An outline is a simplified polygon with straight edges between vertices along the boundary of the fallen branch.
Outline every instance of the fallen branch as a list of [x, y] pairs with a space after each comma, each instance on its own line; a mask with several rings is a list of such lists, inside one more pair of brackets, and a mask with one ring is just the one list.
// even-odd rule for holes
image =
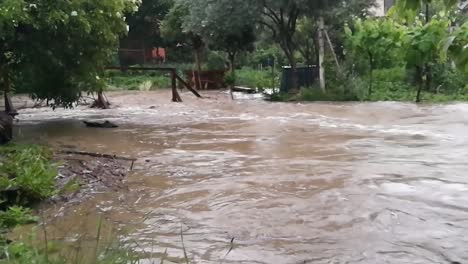
[[94, 157], [101, 158], [115, 159], [129, 161], [135, 162], [137, 160], [134, 158], [122, 157], [120, 156], [108, 154], [94, 153], [90, 152], [76, 151], [63, 151], [60, 153], [70, 155], [77, 155]]

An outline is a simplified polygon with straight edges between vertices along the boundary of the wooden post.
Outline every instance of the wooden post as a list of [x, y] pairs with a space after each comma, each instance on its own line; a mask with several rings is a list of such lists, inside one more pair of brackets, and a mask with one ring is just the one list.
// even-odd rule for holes
[[5, 112], [8, 114], [13, 117], [17, 115], [19, 115], [14, 107], [10, 97], [9, 98], [10, 82], [10, 81], [8, 77], [7, 75], [4, 79], [4, 94]]
[[202, 96], [194, 89], [188, 84], [179, 76], [178, 76], [176, 72], [175, 74], [175, 78], [181, 83], [197, 97], [200, 98], [202, 98]]
[[171, 76], [172, 94], [172, 101], [175, 102], [182, 102], [182, 100], [177, 90], [176, 74], [175, 70], [172, 70], [171, 72]]

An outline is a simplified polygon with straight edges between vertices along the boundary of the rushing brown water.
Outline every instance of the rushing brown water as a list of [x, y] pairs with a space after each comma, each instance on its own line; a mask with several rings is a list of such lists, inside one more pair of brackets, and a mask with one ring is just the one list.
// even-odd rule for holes
[[[224, 263], [468, 263], [468, 104], [418, 106], [413, 104], [393, 103], [333, 104], [322, 103], [308, 104], [269, 103], [258, 100], [238, 100], [232, 103], [228, 96], [221, 93], [210, 93], [211, 99], [198, 100], [184, 93], [184, 104], [168, 103], [168, 92], [153, 93], [112, 95], [112, 101], [118, 105], [117, 109], [101, 111], [87, 109], [63, 110], [36, 109], [22, 111], [17, 133], [21, 139], [39, 139], [53, 145], [72, 144], [83, 150], [126, 155], [138, 158], [136, 172], [128, 178], [128, 189], [106, 194], [96, 194], [95, 198], [74, 206], [68, 211], [58, 208], [49, 208], [49, 236], [71, 242], [80, 234], [94, 235], [98, 214], [127, 234], [120, 241], [138, 243], [138, 249], [147, 256], [147, 263], [155, 262], [166, 249], [173, 262], [183, 262], [181, 228], [187, 253], [193, 263], [220, 263], [229, 250], [231, 237], [236, 247], [225, 257]], [[84, 119], [107, 119], [122, 125], [116, 130], [86, 129], [79, 121]]]

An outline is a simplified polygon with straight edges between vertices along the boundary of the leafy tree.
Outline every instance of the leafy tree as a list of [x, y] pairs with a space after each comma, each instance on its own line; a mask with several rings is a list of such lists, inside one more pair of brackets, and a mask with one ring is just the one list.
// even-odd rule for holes
[[468, 22], [466, 22], [455, 30], [447, 39], [443, 48], [442, 53], [443, 59], [448, 57], [454, 61], [459, 69], [467, 74], [468, 74]]
[[416, 102], [421, 102], [421, 93], [424, 86], [429, 91], [430, 85], [431, 73], [429, 69], [436, 61], [442, 52], [444, 40], [448, 38], [448, 28], [450, 24], [449, 20], [445, 18], [438, 18], [430, 21], [429, 23], [425, 24], [418, 22], [409, 30], [407, 41], [405, 47], [407, 54], [406, 58], [408, 66], [416, 68], [417, 78], [419, 85], [416, 98]]
[[388, 59], [390, 54], [401, 48], [405, 37], [405, 28], [391, 20], [387, 19], [369, 19], [365, 20], [357, 19], [353, 26], [353, 30], [347, 26], [345, 27], [345, 31], [351, 51], [367, 58], [369, 69], [369, 85], [368, 96], [371, 97], [373, 85], [373, 73], [378, 63]]
[[315, 22], [311, 17], [305, 16], [298, 20], [297, 32], [294, 37], [296, 43], [298, 48], [299, 53], [300, 53], [304, 60], [305, 64], [312, 65], [317, 63], [317, 55], [318, 53], [316, 43], [316, 37], [317, 27]]
[[367, 18], [371, 16], [370, 12], [371, 8], [375, 5], [376, 1], [372, 0], [347, 0], [336, 4], [325, 10], [324, 15], [325, 22], [328, 33], [336, 51], [339, 56], [344, 60], [344, 55], [343, 51], [344, 45], [346, 41], [346, 36], [343, 32], [343, 28], [346, 23], [350, 23], [357, 18], [363, 19]]
[[254, 49], [253, 44], [255, 40], [254, 27], [256, 20], [256, 9], [248, 1], [242, 0], [219, 0], [215, 1], [207, 0], [189, 0], [185, 2], [190, 11], [183, 24], [184, 31], [194, 32], [203, 37], [204, 42], [214, 49], [224, 51], [228, 54], [228, 59], [230, 63], [230, 69], [233, 75], [235, 70], [235, 58], [238, 53], [245, 50], [249, 51]]
[[[184, 20], [190, 15], [190, 11], [189, 7], [185, 1], [180, 0], [175, 2], [174, 6], [169, 10], [169, 13], [165, 17], [161, 24], [161, 32], [163, 37], [174, 42], [179, 46], [183, 46], [187, 45], [192, 47], [194, 55], [195, 63], [197, 69], [197, 73], [200, 73], [202, 69], [201, 64], [201, 54], [205, 46], [205, 44], [201, 36], [195, 32], [184, 29]], [[201, 89], [201, 84], [199, 74], [195, 74], [196, 81], [195, 81], [197, 89]]]
[[82, 91], [102, 91], [103, 82], [100, 78], [106, 64], [111, 57], [118, 44], [119, 37], [128, 30], [123, 16], [124, 12], [130, 12], [136, 8], [138, 2], [134, 0], [78, 0], [74, 1], [60, 0], [38, 0], [32, 3], [21, 0], [0, 0], [0, 60], [0, 77], [4, 91], [8, 92], [13, 87], [30, 93], [34, 98], [52, 100], [54, 106], [70, 107], [81, 95]]
[[396, 15], [405, 19], [412, 22], [417, 18], [419, 14], [423, 13], [426, 23], [429, 22], [431, 15], [431, 5], [433, 6], [435, 5], [441, 8], [448, 10], [456, 5], [460, 0], [398, 0], [395, 5], [393, 13], [396, 13]]
[[129, 30], [128, 37], [131, 39], [137, 39], [143, 41], [143, 42], [153, 46], [162, 46], [166, 44], [164, 39], [161, 37], [160, 26], [165, 17], [174, 4], [173, 0], [143, 0], [137, 12], [128, 16], [126, 20], [129, 26]]
[[294, 39], [294, 35], [296, 34], [298, 20], [302, 15], [305, 9], [303, 5], [305, 0], [263, 0], [259, 2], [261, 15], [260, 24], [270, 30], [273, 39], [281, 48], [285, 54], [292, 69], [291, 88], [292, 90], [296, 90], [298, 85], [297, 66], [297, 61], [295, 57], [295, 53], [297, 50], [297, 45]]

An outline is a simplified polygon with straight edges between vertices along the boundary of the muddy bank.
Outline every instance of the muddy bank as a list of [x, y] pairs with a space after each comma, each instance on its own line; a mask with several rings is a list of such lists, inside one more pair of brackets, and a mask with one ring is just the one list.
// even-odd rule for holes
[[61, 191], [55, 196], [51, 198], [49, 202], [54, 203], [64, 202], [73, 204], [92, 197], [95, 193], [114, 192], [119, 191], [125, 188], [124, 181], [133, 168], [134, 160], [124, 157], [119, 157], [106, 154], [83, 152], [71, 147], [64, 149], [58, 149], [54, 150], [54, 161], [58, 164], [57, 189]]

